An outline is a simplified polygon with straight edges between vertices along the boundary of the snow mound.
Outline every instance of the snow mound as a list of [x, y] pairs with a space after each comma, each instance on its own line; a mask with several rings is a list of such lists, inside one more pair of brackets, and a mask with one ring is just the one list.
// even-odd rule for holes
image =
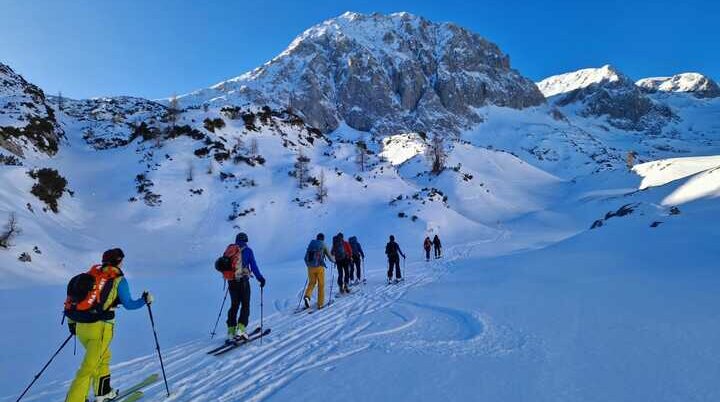
[[703, 198], [712, 198], [720, 196], [720, 156], [708, 156], [706, 157], [693, 157], [668, 159], [645, 163], [635, 166], [633, 171], [643, 177], [640, 187], [642, 189], [659, 186], [690, 177], [692, 177], [662, 200], [663, 205], [677, 205], [697, 200]]
[[605, 65], [599, 68], [591, 68], [583, 69], [573, 72], [552, 76], [541, 81], [536, 84], [546, 98], [588, 87], [594, 84], [598, 84], [604, 82], [615, 82], [622, 81], [625, 77], [613, 67], [609, 65]]
[[382, 140], [383, 149], [380, 155], [393, 165], [399, 165], [416, 156], [425, 152], [426, 146], [424, 141], [418, 133], [405, 133], [387, 137]]
[[645, 78], [637, 81], [636, 85], [642, 89], [649, 92], [667, 92], [692, 93], [699, 97], [716, 97], [720, 96], [720, 86], [714, 81], [705, 75], [697, 73], [682, 73], [668, 77], [655, 77]]

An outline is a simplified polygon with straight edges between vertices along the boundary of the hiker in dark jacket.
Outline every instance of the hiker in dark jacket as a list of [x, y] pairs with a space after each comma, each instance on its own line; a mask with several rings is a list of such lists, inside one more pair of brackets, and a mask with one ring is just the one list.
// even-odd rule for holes
[[429, 237], [426, 236], [425, 240], [424, 241], [423, 246], [425, 253], [426, 257], [426, 261], [429, 261], [430, 259], [430, 252], [433, 244]]
[[395, 271], [395, 282], [402, 280], [402, 275], [400, 269], [400, 264], [399, 259], [401, 255], [405, 259], [406, 257], [400, 248], [400, 247], [395, 241], [395, 237], [390, 234], [389, 241], [386, 245], [385, 252], [388, 258], [388, 283], [392, 282], [393, 278], [393, 267]]
[[435, 235], [433, 239], [434, 252], [435, 256], [436, 259], [441, 257], [442, 252], [441, 251], [441, 242], [438, 236], [439, 235]]
[[352, 265], [350, 269], [350, 280], [352, 284], [359, 284], [361, 281], [361, 270], [362, 262], [365, 258], [365, 256], [362, 247], [358, 241], [356, 236], [351, 236], [348, 241], [351, 247], [352, 253]]
[[333, 242], [331, 252], [335, 260], [338, 273], [338, 277], [337, 281], [339, 289], [340, 294], [350, 293], [349, 284], [350, 266], [352, 255], [352, 251], [350, 245], [345, 241], [342, 233], [338, 233], [333, 239]]

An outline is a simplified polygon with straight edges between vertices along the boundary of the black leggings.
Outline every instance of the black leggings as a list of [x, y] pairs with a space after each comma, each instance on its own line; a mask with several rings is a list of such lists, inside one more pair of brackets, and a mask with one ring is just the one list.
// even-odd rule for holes
[[434, 253], [436, 258], [439, 258], [441, 255], [441, 247], [439, 246], [435, 246], [434, 249]]
[[389, 265], [388, 272], [388, 278], [392, 280], [393, 274], [393, 268], [395, 268], [395, 276], [397, 279], [401, 279], [400, 263], [400, 259], [399, 256], [393, 256], [395, 257], [390, 256], [388, 260]]
[[[226, 323], [228, 327], [235, 327], [239, 323], [246, 327], [248, 325], [250, 310], [250, 303], [251, 289], [249, 279], [245, 278], [246, 279], [234, 280], [228, 280], [228, 289], [231, 300], [231, 305], [228, 311], [228, 315]], [[240, 309], [240, 315], [239, 320], [237, 319], [238, 309]]]
[[338, 277], [337, 282], [339, 287], [342, 288], [348, 285], [349, 281], [350, 271], [350, 262], [349, 258], [344, 260], [339, 260], [336, 264], [338, 273]]
[[350, 275], [350, 280], [354, 280], [356, 277], [359, 281], [361, 278], [361, 269], [362, 259], [359, 257], [353, 257], [352, 264], [349, 271]]
[[426, 260], [429, 260], [430, 258], [430, 253], [431, 249], [430, 248], [426, 248], [425, 250], [426, 256]]

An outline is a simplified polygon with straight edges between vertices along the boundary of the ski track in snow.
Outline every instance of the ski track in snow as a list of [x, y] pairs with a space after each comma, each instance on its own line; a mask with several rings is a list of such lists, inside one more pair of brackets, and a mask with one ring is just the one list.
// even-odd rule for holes
[[[273, 330], [261, 343], [257, 341], [217, 357], [205, 354], [208, 350], [218, 345], [220, 340], [194, 340], [162, 351], [172, 395], [167, 399], [162, 381], [146, 389], [144, 401], [239, 401], [260, 401], [265, 400], [309, 370], [318, 369], [331, 370], [336, 362], [369, 349], [395, 353], [452, 354], [500, 354], [521, 348], [525, 340], [509, 331], [495, 326], [490, 318], [478, 313], [404, 300], [403, 296], [410, 290], [429, 285], [453, 268], [454, 260], [465, 257], [473, 247], [448, 249], [449, 257], [429, 262], [412, 263], [402, 270], [406, 281], [393, 285], [385, 285], [384, 270], [369, 271], [367, 284], [355, 286], [353, 295], [340, 296], [333, 290], [334, 303], [321, 311], [294, 314], [295, 304], [292, 299], [276, 300], [273, 304], [275, 312], [265, 318], [265, 325]], [[131, 384], [160, 369], [156, 355], [149, 355], [113, 365], [114, 383], [121, 386]], [[60, 399], [69, 385], [67, 381], [52, 387], [41, 387], [29, 400]], [[447, 329], [433, 331], [421, 330], [439, 322]]]

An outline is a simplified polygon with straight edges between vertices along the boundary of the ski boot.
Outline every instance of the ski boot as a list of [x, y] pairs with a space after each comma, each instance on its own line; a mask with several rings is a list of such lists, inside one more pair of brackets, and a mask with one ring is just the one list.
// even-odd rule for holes
[[309, 309], [310, 307], [310, 301], [311, 301], [309, 297], [305, 296], [303, 298], [304, 305], [306, 309]]
[[94, 401], [97, 402], [104, 402], [111, 401], [117, 398], [119, 394], [119, 390], [117, 389], [111, 389], [111, 390], [103, 395], [97, 396], [96, 396]]

